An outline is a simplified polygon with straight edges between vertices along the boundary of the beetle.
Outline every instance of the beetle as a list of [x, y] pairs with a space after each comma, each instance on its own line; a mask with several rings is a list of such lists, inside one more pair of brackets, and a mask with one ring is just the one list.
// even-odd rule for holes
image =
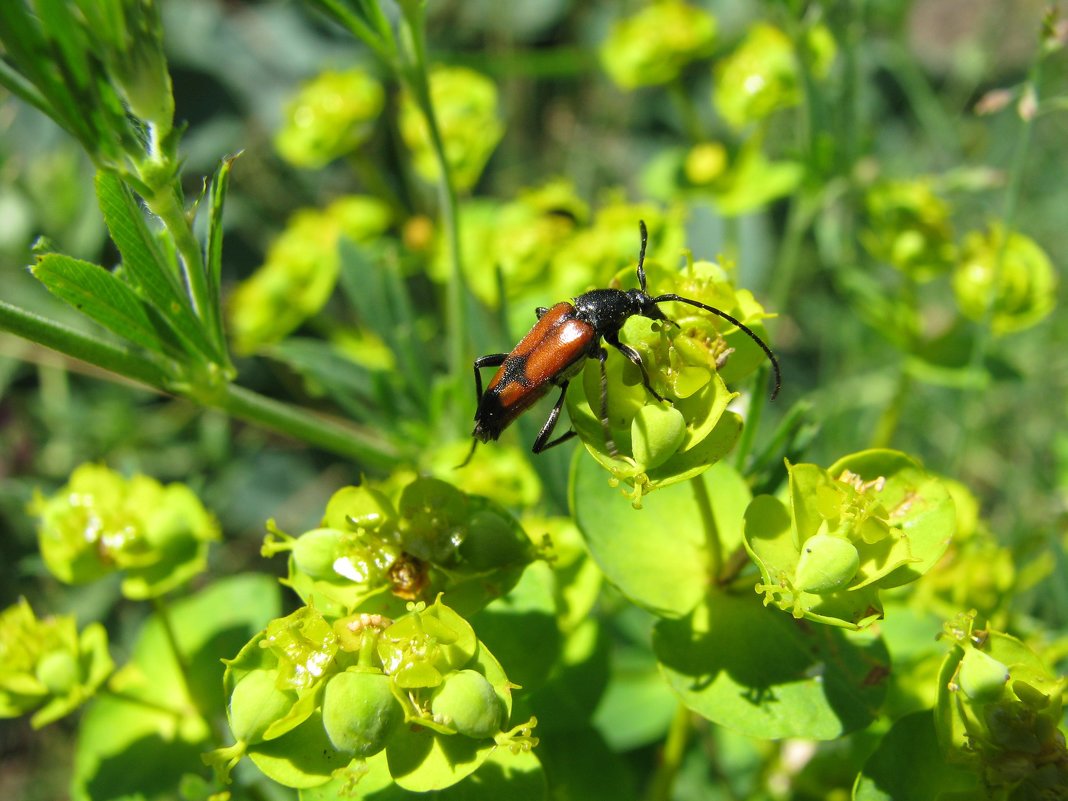
[[[474, 360], [476, 408], [471, 457], [478, 442], [495, 441], [510, 424], [554, 387], [560, 387], [559, 395], [531, 450], [538, 453], [571, 439], [577, 432], [573, 429], [550, 440], [558, 421], [570, 380], [580, 372], [588, 358], [597, 358], [601, 364], [600, 415], [610, 453], [617, 453], [609, 431], [607, 402], [606, 343], [620, 352], [639, 369], [645, 389], [660, 402], [666, 400], [651, 387], [649, 375], [639, 353], [619, 339], [620, 330], [630, 317], [637, 316], [678, 325], [663, 314], [658, 304], [671, 301], [685, 303], [717, 315], [733, 324], [755, 341], [770, 360], [775, 376], [775, 385], [771, 397], [775, 398], [781, 386], [781, 373], [778, 361], [771, 349], [754, 331], [726, 312], [693, 299], [670, 293], [654, 296], [647, 294], [644, 265], [648, 236], [645, 221], [639, 221], [641, 242], [637, 268], [639, 289], [594, 289], [574, 298], [574, 303], [563, 302], [536, 310], [537, 322], [511, 352], [485, 355]], [[497, 371], [483, 392], [481, 369], [497, 366]]]

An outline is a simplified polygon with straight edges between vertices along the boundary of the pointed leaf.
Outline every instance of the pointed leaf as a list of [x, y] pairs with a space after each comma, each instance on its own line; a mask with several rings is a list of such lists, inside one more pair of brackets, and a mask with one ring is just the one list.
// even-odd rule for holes
[[122, 256], [124, 270], [134, 285], [157, 311], [188, 353], [215, 357], [215, 351], [193, 313], [183, 289], [155, 237], [146, 223], [143, 211], [131, 191], [116, 174], [106, 171], [98, 171], [96, 179], [96, 188], [99, 204], [111, 235]]
[[32, 269], [33, 274], [55, 295], [118, 335], [144, 348], [161, 353], [167, 350], [141, 299], [125, 283], [103, 267], [59, 254], [47, 254]]

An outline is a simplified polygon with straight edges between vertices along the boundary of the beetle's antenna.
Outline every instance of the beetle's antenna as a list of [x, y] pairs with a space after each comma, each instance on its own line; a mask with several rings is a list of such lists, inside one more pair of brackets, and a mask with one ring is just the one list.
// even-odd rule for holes
[[465, 459], [459, 464], [452, 469], [460, 469], [466, 467], [470, 462], [476, 449], [479, 440], [473, 438], [470, 449]]
[[637, 267], [637, 274], [641, 291], [646, 293], [646, 277], [644, 269], [644, 261], [646, 253], [648, 236], [647, 228], [644, 220], [639, 220], [641, 243], [639, 257]]
[[671, 293], [653, 297], [652, 302], [657, 304], [669, 301], [682, 302], [702, 309], [717, 315], [735, 325], [752, 339], [766, 354], [772, 365], [775, 377], [775, 384], [771, 397], [773, 401], [781, 389], [781, 370], [777, 359], [770, 347], [750, 328], [734, 317], [718, 308], [707, 305], [695, 300]]

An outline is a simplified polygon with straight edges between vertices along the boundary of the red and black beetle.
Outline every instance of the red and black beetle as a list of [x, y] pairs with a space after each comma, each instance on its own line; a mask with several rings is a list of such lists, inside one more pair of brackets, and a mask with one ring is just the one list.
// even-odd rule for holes
[[[538, 322], [511, 352], [485, 355], [473, 361], [477, 400], [472, 450], [477, 443], [497, 440], [505, 428], [555, 386], [561, 387], [559, 396], [531, 449], [537, 453], [570, 439], [576, 432], [572, 429], [553, 440], [549, 440], [560, 415], [569, 381], [580, 372], [587, 358], [599, 358], [601, 374], [601, 418], [609, 451], [615, 451], [608, 427], [606, 353], [602, 340], [615, 348], [639, 368], [645, 389], [660, 402], [666, 400], [651, 387], [648, 373], [638, 351], [619, 341], [619, 333], [628, 318], [636, 315], [677, 325], [663, 314], [657, 304], [670, 301], [686, 303], [717, 315], [735, 325], [755, 341], [769, 358], [775, 373], [774, 399], [781, 385], [780, 367], [774, 353], [756, 333], [734, 317], [719, 309], [673, 293], [652, 297], [647, 293], [644, 264], [648, 235], [643, 220], [640, 224], [641, 244], [637, 268], [639, 289], [595, 289], [575, 298], [574, 303], [560, 302], [550, 308], [541, 307], [536, 310]], [[483, 393], [480, 370], [486, 367], [499, 367]]]

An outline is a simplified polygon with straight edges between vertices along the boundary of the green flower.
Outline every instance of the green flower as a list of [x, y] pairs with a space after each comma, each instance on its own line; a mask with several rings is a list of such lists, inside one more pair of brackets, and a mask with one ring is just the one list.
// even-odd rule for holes
[[616, 84], [625, 89], [669, 83], [677, 78], [686, 64], [709, 55], [716, 32], [716, 19], [703, 9], [675, 0], [651, 3], [633, 16], [616, 21], [600, 49], [600, 58], [605, 70]]
[[799, 617], [848, 628], [864, 628], [882, 615], [878, 590], [887, 589], [918, 579], [942, 557], [956, 525], [953, 501], [944, 485], [903, 453], [873, 449], [844, 457], [826, 470], [811, 464], [789, 465], [789, 506], [773, 496], [757, 496], [746, 510], [744, 532], [746, 547], [761, 571], [763, 580], [756, 589], [765, 595], [765, 601]]
[[966, 765], [981, 773], [985, 786], [998, 796], [1017, 798], [1055, 797], [1068, 783], [1068, 750], [1061, 730], [1065, 678], [1058, 678], [1028, 645], [1002, 632], [974, 628], [974, 612], [947, 623], [944, 633], [956, 643], [943, 663], [939, 679], [939, 695], [935, 710], [935, 722], [940, 744], [951, 762]]
[[306, 601], [332, 616], [362, 612], [396, 615], [410, 601], [427, 601], [446, 591], [451, 603], [472, 612], [510, 589], [536, 553], [528, 537], [512, 516], [490, 499], [465, 493], [445, 482], [430, 478], [417, 478], [402, 485], [395, 503], [381, 491], [364, 486], [342, 488], [330, 499], [320, 527], [293, 538], [272, 527], [263, 548], [264, 555], [290, 552], [288, 584]]
[[380, 84], [362, 69], [353, 69], [343, 72], [324, 72], [302, 85], [298, 93], [286, 105], [284, 126], [275, 135], [275, 146], [284, 159], [295, 166], [312, 169], [319, 168], [355, 149], [369, 138], [384, 104], [384, 92]]
[[956, 256], [949, 205], [933, 191], [931, 179], [918, 178], [906, 181], [888, 181], [877, 185], [868, 191], [865, 201], [868, 218], [867, 228], [861, 233], [861, 240], [873, 258], [887, 263], [918, 281], [927, 281], [952, 269]]
[[[429, 75], [430, 97], [448, 165], [457, 191], [466, 191], [474, 186], [503, 134], [503, 127], [498, 118], [498, 90], [490, 79], [470, 69], [459, 67], [435, 67]], [[439, 169], [428, 125], [422, 110], [408, 93], [402, 97], [399, 122], [402, 138], [412, 153], [416, 172], [431, 183], [439, 178]]]
[[1000, 224], [994, 224], [985, 232], [975, 231], [965, 235], [953, 280], [954, 291], [961, 311], [969, 319], [988, 323], [995, 334], [1005, 334], [1032, 327], [1049, 315], [1055, 306], [1057, 277], [1048, 255], [1033, 239], [1014, 231], [1007, 233]]
[[[714, 80], [713, 101], [719, 113], [730, 126], [737, 129], [766, 118], [776, 111], [797, 105], [802, 98], [800, 69], [794, 43], [783, 31], [766, 23], [757, 23], [749, 29], [745, 37], [735, 50], [716, 64], [713, 74]], [[825, 28], [818, 26], [808, 32], [802, 44], [806, 49], [813, 75], [820, 77], [828, 72], [835, 53], [834, 40]]]
[[79, 635], [73, 615], [38, 619], [24, 599], [0, 613], [0, 718], [15, 717], [36, 710], [31, 720], [33, 727], [38, 728], [65, 716], [90, 698], [112, 672], [114, 665], [108, 652], [106, 630], [99, 624], [90, 624]]
[[[268, 625], [227, 662], [223, 685], [229, 699], [228, 718], [237, 743], [212, 752], [207, 758], [225, 778], [242, 756], [248, 756], [265, 775], [286, 786], [305, 789], [322, 785], [335, 777], [350, 782], [368, 770], [388, 769], [398, 786], [418, 793], [442, 789], [470, 775], [499, 745], [515, 752], [532, 748], [537, 741], [530, 733], [534, 720], [503, 732], [511, 711], [511, 683], [485, 644], [478, 640], [471, 625], [439, 597], [433, 604], [411, 603], [395, 621], [378, 614], [355, 614], [337, 618], [307, 606]], [[369, 523], [374, 516], [375, 500], [346, 493], [333, 512], [349, 509]], [[462, 759], [443, 768], [441, 753], [464, 754]], [[478, 742], [447, 742], [451, 738]]]
[[[607, 444], [601, 416], [601, 377], [599, 360], [591, 359], [567, 396], [568, 412], [578, 435], [592, 455], [619, 480], [628, 486], [636, 503], [643, 494], [699, 474], [728, 453], [740, 432], [740, 419], [726, 408], [735, 396], [723, 382], [743, 379], [767, 359], [761, 349], [744, 332], [716, 316], [682, 303], [665, 303], [660, 307], [675, 326], [638, 317], [630, 318], [621, 330], [621, 341], [639, 352], [654, 390], [668, 401], [662, 405], [644, 388], [638, 368], [611, 347], [606, 365], [609, 429], [616, 452]], [[760, 334], [765, 312], [748, 292], [734, 290], [724, 269], [710, 262], [695, 262], [682, 273], [646, 260], [649, 294], [675, 293], [710, 305], [733, 315]], [[616, 277], [624, 286], [636, 283], [630, 267]]]
[[251, 353], [281, 340], [322, 308], [332, 293], [340, 271], [339, 239], [343, 236], [355, 242], [368, 241], [382, 234], [392, 222], [391, 213], [383, 202], [367, 196], [346, 196], [335, 201], [324, 210], [304, 209], [293, 215], [284, 231], [269, 247], [264, 264], [233, 291], [228, 306], [230, 328], [235, 350], [242, 354]]
[[60, 580], [72, 584], [88, 583], [116, 570], [124, 574], [122, 590], [127, 597], [137, 599], [157, 597], [182, 584], [205, 567], [208, 542], [219, 538], [218, 524], [189, 489], [181, 484], [162, 485], [150, 477], [138, 475], [128, 479], [102, 465], [84, 464], [72, 472], [69, 483], [48, 499], [37, 495], [31, 509], [39, 518], [39, 538], [42, 555], [50, 571]]

